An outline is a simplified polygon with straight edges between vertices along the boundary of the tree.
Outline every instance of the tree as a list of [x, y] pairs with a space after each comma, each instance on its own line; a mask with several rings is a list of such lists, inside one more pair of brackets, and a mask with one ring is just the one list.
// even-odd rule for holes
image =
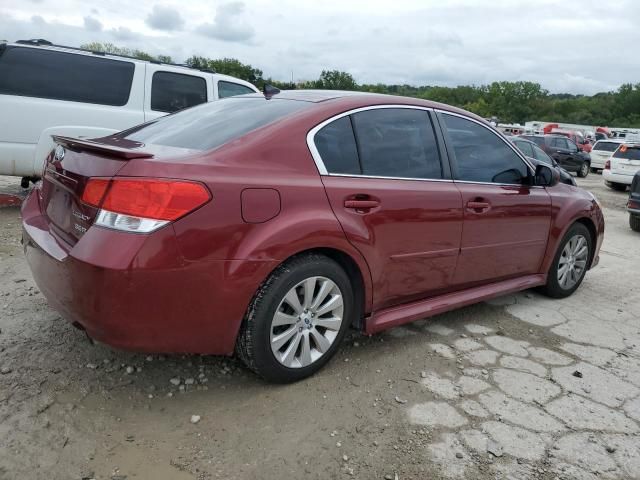
[[162, 63], [172, 63], [171, 56], [163, 55], [154, 56], [146, 52], [136, 49], [132, 49], [125, 47], [120, 47], [111, 43], [91, 42], [92, 43], [82, 44], [80, 48], [97, 52], [101, 52], [119, 55], [124, 55], [142, 60], [153, 61], [158, 61]]
[[213, 70], [217, 73], [221, 73], [245, 80], [259, 86], [265, 81], [262, 79], [263, 71], [248, 64], [245, 64], [236, 59], [230, 58], [214, 59], [198, 56], [192, 56], [186, 60], [185, 64], [193, 68]]
[[335, 70], [327, 71], [329, 70], [323, 70], [318, 80], [312, 83], [314, 84], [313, 88], [335, 90], [359, 90], [358, 85], [355, 81], [352, 75], [346, 72]]

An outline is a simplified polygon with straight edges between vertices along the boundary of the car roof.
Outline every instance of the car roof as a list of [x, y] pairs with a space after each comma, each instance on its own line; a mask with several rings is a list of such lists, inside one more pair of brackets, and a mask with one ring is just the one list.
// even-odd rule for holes
[[[342, 107], [349, 110], [371, 106], [388, 105], [411, 106], [445, 111], [462, 115], [476, 120], [486, 125], [491, 125], [484, 118], [465, 110], [442, 103], [418, 98], [358, 91], [326, 90], [312, 90], [296, 89], [294, 90], [282, 90], [278, 93], [271, 96], [270, 98], [279, 100], [302, 101], [319, 104], [330, 105], [335, 108]], [[259, 94], [248, 94], [241, 97], [258, 98], [263, 96]]]

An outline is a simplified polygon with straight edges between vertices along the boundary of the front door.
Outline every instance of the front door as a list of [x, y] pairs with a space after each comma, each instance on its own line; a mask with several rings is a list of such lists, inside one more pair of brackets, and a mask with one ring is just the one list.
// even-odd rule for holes
[[374, 310], [418, 299], [451, 289], [460, 243], [462, 228], [462, 205], [460, 193], [449, 177], [449, 166], [442, 161], [429, 112], [424, 109], [379, 107], [347, 115], [335, 120], [317, 132], [314, 137], [316, 161], [320, 160], [328, 172], [322, 178], [331, 205], [349, 240], [362, 254], [370, 267], [374, 288], [373, 296]]
[[527, 185], [532, 173], [525, 161], [504, 139], [481, 123], [456, 115], [441, 113], [440, 115], [450, 151], [454, 178], [462, 197], [464, 212], [464, 220], [460, 255], [454, 277], [454, 281], [458, 287], [530, 274], [538, 273], [546, 249], [551, 219], [551, 200], [545, 188]]

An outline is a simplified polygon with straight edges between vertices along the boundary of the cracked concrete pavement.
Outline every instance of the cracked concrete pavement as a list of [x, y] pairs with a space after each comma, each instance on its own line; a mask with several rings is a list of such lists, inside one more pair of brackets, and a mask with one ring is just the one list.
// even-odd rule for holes
[[[529, 290], [400, 327], [369, 339], [353, 333], [328, 367], [312, 378], [289, 387], [264, 384], [233, 360], [196, 356], [147, 356], [115, 351], [103, 345], [92, 345], [48, 307], [32, 282], [20, 251], [18, 210], [0, 209], [0, 369], [0, 430], [0, 478], [172, 478], [304, 478], [493, 479], [640, 479], [640, 290], [636, 286], [640, 267], [639, 236], [628, 228], [623, 194], [606, 191], [598, 174], [579, 181], [602, 198], [607, 225], [600, 265], [588, 274], [583, 286], [570, 298], [554, 301]], [[202, 417], [196, 424], [189, 422], [192, 414]]]

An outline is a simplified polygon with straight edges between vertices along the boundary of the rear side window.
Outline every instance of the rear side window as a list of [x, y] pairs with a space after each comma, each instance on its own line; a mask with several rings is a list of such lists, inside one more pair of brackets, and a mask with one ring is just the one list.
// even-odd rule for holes
[[255, 91], [246, 86], [231, 82], [223, 81], [218, 81], [218, 98], [225, 98], [233, 96], [241, 95], [245, 94], [256, 93]]
[[487, 183], [521, 184], [529, 173], [525, 163], [500, 137], [487, 128], [470, 120], [447, 114], [443, 114], [447, 132], [453, 148], [457, 169], [456, 179], [460, 180]]
[[293, 113], [303, 110], [313, 104], [309, 102], [273, 99], [267, 100], [263, 97], [253, 98], [230, 98], [223, 101], [211, 102], [164, 117], [120, 133], [121, 137], [145, 144], [153, 144], [199, 150], [211, 150], [261, 127], [265, 126]]
[[594, 145], [593, 150], [609, 152], [614, 152], [620, 145], [619, 143], [615, 142], [601, 141], [599, 141]]
[[135, 68], [134, 63], [87, 55], [67, 53], [44, 49], [9, 46], [0, 57], [0, 94], [42, 98], [114, 106], [124, 106], [128, 101]]
[[207, 102], [206, 83], [205, 78], [169, 72], [155, 72], [152, 79], [151, 100], [151, 109], [155, 111], [168, 112], [170, 113]]
[[623, 145], [614, 153], [613, 157], [618, 158], [632, 160], [640, 160], [640, 147], [630, 147]]
[[327, 125], [318, 131], [314, 138], [315, 145], [326, 168], [329, 173], [338, 174], [361, 174], [356, 143], [351, 122], [350, 117], [346, 116], [332, 122]]
[[358, 144], [363, 175], [425, 179], [442, 179], [442, 169], [434, 132], [428, 112], [422, 110], [390, 108], [392, 109], [375, 109], [352, 114], [354, 129]]
[[559, 137], [555, 137], [551, 139], [551, 144], [550, 142], [551, 147], [559, 148], [564, 149], [569, 149], [569, 142], [564, 138]]

